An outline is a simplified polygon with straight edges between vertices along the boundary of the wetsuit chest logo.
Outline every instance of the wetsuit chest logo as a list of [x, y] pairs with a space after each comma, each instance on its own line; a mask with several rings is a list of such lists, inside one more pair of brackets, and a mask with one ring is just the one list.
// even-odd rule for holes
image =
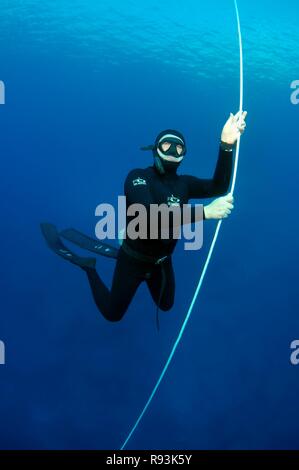
[[172, 195], [167, 198], [167, 204], [169, 207], [172, 206], [180, 206], [180, 198], [176, 197], [173, 195]]

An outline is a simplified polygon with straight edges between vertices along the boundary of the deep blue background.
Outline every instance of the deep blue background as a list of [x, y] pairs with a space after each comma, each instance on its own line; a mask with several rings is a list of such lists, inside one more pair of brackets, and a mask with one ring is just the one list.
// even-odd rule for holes
[[[162, 327], [159, 335], [155, 328], [154, 307], [145, 286], [140, 289], [123, 322], [109, 325], [94, 307], [83, 272], [53, 255], [46, 247], [39, 230], [39, 221], [53, 221], [60, 228], [74, 226], [92, 235], [96, 221], [93, 210], [101, 202], [115, 203], [123, 188], [123, 181], [130, 168], [149, 165], [151, 155], [140, 152], [138, 147], [151, 143], [160, 130], [171, 126], [185, 133], [189, 151], [181, 171], [202, 176], [211, 176], [215, 164], [220, 131], [229, 113], [238, 110], [238, 45], [233, 1], [198, 2], [194, 0], [178, 1], [39, 1], [2, 0], [0, 16], [0, 78], [6, 85], [6, 105], [0, 107], [1, 179], [1, 296], [0, 339], [6, 343], [6, 366], [0, 366], [0, 447], [4, 449], [45, 449], [118, 448], [141, 410], [163, 366], [190, 303], [211, 238], [214, 222], [206, 223], [204, 248], [200, 253], [184, 252], [181, 242], [174, 257], [177, 285], [176, 305], [170, 313], [161, 315]], [[239, 1], [244, 40], [245, 82], [245, 107], [248, 111], [248, 128], [242, 142], [234, 215], [224, 223], [202, 291], [179, 349], [152, 405], [130, 443], [129, 448], [147, 449], [267, 449], [298, 448], [298, 411], [299, 367], [290, 365], [290, 342], [299, 337], [298, 304], [298, 210], [297, 197], [299, 108], [290, 104], [290, 82], [298, 78], [298, 2]], [[98, 258], [97, 268], [110, 283], [114, 261]]]

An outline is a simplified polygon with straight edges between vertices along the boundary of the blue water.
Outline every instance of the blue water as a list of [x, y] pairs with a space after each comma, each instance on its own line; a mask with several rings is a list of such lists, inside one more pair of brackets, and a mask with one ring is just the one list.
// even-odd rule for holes
[[[6, 366], [0, 366], [0, 448], [5, 449], [118, 449], [146, 401], [176, 337], [193, 294], [213, 232], [214, 222], [206, 223], [204, 248], [200, 253], [184, 252], [181, 242], [174, 257], [177, 285], [176, 304], [171, 312], [161, 315], [161, 333], [155, 330], [154, 307], [145, 286], [140, 289], [122, 323], [108, 324], [94, 307], [84, 273], [49, 252], [39, 231], [39, 221], [52, 221], [60, 228], [74, 226], [92, 235], [96, 221], [93, 210], [101, 202], [116, 203], [118, 193], [122, 195], [124, 178], [131, 168], [150, 165], [150, 155], [139, 151], [139, 146], [150, 144], [161, 129], [172, 127], [184, 132], [189, 146], [182, 172], [206, 177], [213, 173], [221, 129], [229, 113], [238, 111], [239, 85], [238, 42], [233, 1], [113, 0], [59, 0], [2, 0], [0, 14], [0, 78], [6, 85], [6, 105], [0, 106], [1, 134], [1, 295], [0, 338], [6, 345]], [[290, 83], [299, 78], [298, 1], [280, 2], [239, 0], [244, 44], [245, 89], [244, 104], [248, 114], [248, 127], [242, 141], [234, 214], [225, 222], [202, 291], [179, 349], [156, 397], [128, 447], [138, 449], [298, 449], [299, 406], [299, 368], [290, 364], [290, 342], [299, 338], [298, 301], [298, 212], [297, 195], [299, 106], [290, 105]], [[98, 270], [109, 283], [115, 262], [98, 258]]]

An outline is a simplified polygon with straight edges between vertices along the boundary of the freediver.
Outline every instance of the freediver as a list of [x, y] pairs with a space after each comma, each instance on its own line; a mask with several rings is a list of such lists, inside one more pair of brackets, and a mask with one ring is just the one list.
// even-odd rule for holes
[[[100, 251], [106, 246], [74, 230], [67, 230], [59, 234], [52, 224], [41, 224], [42, 231], [50, 248], [65, 259], [80, 267], [86, 272], [96, 306], [105, 318], [114, 323], [123, 318], [140, 284], [145, 281], [157, 308], [167, 312], [174, 305], [175, 287], [175, 280], [172, 262], [172, 255], [177, 243], [177, 239], [131, 239], [127, 237], [118, 250], [111, 248], [111, 253], [105, 254], [117, 259], [110, 291], [97, 272], [95, 258], [84, 258], [76, 255], [61, 242], [61, 236], [88, 250], [104, 254]], [[180, 132], [169, 129], [162, 132], [158, 135], [153, 145], [141, 149], [152, 150], [155, 164], [144, 169], [133, 169], [125, 179], [124, 190], [128, 206], [135, 203], [143, 204], [148, 210], [151, 204], [168, 204], [172, 201], [181, 208], [191, 199], [218, 198], [203, 207], [203, 216], [205, 220], [213, 219], [217, 220], [226, 218], [232, 213], [234, 200], [231, 194], [225, 195], [229, 188], [233, 165], [233, 153], [236, 142], [245, 129], [247, 112], [240, 112], [230, 115], [222, 130], [217, 164], [212, 179], [203, 179], [187, 175], [179, 175], [177, 171], [186, 154], [186, 141]], [[127, 226], [131, 218], [127, 217]]]

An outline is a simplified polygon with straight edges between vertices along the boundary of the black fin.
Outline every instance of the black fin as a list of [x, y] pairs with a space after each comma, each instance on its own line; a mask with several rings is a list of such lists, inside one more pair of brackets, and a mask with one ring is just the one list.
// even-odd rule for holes
[[102, 256], [110, 257], [116, 259], [118, 256], [119, 249], [109, 244], [101, 242], [100, 240], [94, 239], [86, 235], [75, 229], [72, 228], [61, 231], [59, 235], [65, 239], [73, 243], [82, 248]]
[[40, 225], [42, 233], [50, 249], [60, 256], [74, 264], [79, 266], [83, 268], [95, 268], [96, 262], [96, 258], [89, 258], [81, 257], [75, 254], [65, 246], [59, 238], [59, 234], [56, 228], [53, 224], [45, 223], [41, 223]]

